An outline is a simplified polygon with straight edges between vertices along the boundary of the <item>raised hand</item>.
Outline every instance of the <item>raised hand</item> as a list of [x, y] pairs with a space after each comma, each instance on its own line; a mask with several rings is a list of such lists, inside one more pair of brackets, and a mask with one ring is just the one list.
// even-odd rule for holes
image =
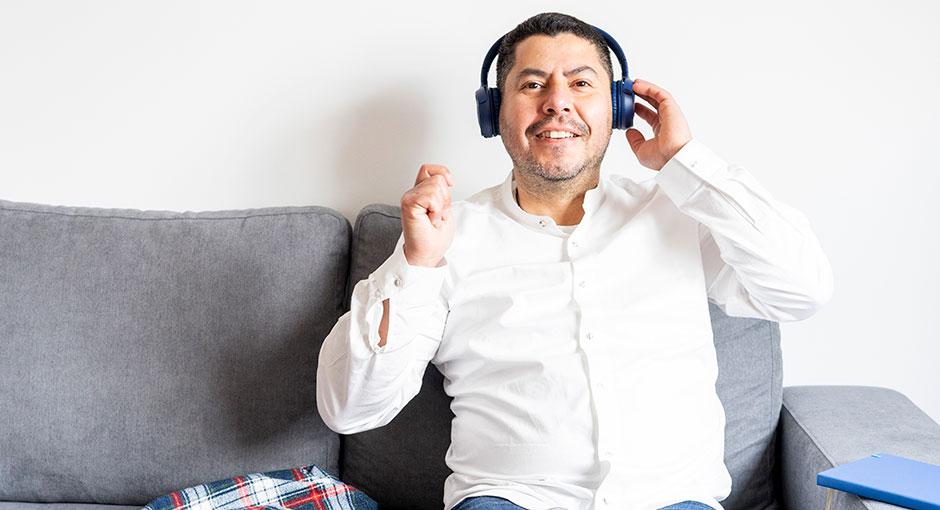
[[650, 103], [656, 111], [638, 102], [634, 103], [636, 115], [648, 123], [653, 129], [654, 137], [647, 141], [639, 130], [631, 128], [626, 131], [626, 137], [639, 162], [645, 167], [658, 171], [692, 138], [687, 122], [676, 101], [667, 91], [645, 80], [634, 80], [633, 86], [634, 94]]
[[455, 223], [451, 214], [451, 196], [450, 189], [454, 184], [449, 170], [442, 165], [425, 164], [420, 167], [414, 186], [404, 194], [401, 201], [402, 219], [402, 226], [404, 237], [404, 250], [407, 261], [410, 265], [434, 267], [438, 265], [453, 239], [455, 228]]

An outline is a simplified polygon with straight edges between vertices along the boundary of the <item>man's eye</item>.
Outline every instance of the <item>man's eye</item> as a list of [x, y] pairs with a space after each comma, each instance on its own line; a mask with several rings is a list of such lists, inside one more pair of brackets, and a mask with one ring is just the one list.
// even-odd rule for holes
[[579, 85], [580, 86], [586, 86], [590, 86], [590, 83], [584, 80], [581, 80], [575, 83]]
[[536, 87], [541, 87], [541, 84], [533, 82], [530, 82], [526, 84], [525, 87], [526, 88], [532, 89]]

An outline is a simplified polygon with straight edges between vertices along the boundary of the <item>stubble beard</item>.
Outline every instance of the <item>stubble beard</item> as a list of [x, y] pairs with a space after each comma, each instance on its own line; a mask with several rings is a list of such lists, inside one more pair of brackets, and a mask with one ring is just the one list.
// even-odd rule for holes
[[[554, 159], [547, 164], [543, 164], [536, 160], [531, 150], [524, 150], [509, 143], [504, 143], [519, 177], [527, 183], [531, 192], [542, 194], [570, 193], [580, 186], [577, 178], [585, 174], [591, 176], [599, 174], [599, 169], [607, 150], [610, 135], [608, 135], [608, 143], [603, 144], [599, 151], [589, 155], [582, 161], [573, 163], [566, 167], [561, 162]], [[554, 151], [563, 152], [564, 148], [558, 148]]]
[[548, 166], [536, 161], [531, 151], [527, 151], [522, 158], [511, 157], [516, 168], [524, 175], [537, 177], [550, 183], [556, 183], [573, 180], [580, 175], [586, 170], [590, 172], [598, 169], [605, 155], [606, 149], [585, 159], [580, 164], [576, 163], [566, 168], [559, 163], [550, 162]]

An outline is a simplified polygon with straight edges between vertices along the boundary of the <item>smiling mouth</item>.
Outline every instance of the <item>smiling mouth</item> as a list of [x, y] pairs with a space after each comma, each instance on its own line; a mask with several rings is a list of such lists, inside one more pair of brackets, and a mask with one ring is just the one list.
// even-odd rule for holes
[[570, 132], [560, 131], [547, 131], [536, 135], [536, 138], [542, 141], [551, 142], [561, 142], [573, 140], [578, 138], [581, 136]]

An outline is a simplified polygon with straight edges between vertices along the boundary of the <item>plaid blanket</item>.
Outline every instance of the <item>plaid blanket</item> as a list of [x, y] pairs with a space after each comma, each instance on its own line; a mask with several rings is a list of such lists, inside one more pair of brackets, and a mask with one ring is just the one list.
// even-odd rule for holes
[[230, 510], [238, 509], [255, 510], [293, 509], [306, 510], [377, 510], [377, 504], [364, 493], [330, 475], [314, 465], [296, 468], [243, 475], [183, 489], [155, 499], [146, 506], [143, 510], [207, 510], [211, 509]]

